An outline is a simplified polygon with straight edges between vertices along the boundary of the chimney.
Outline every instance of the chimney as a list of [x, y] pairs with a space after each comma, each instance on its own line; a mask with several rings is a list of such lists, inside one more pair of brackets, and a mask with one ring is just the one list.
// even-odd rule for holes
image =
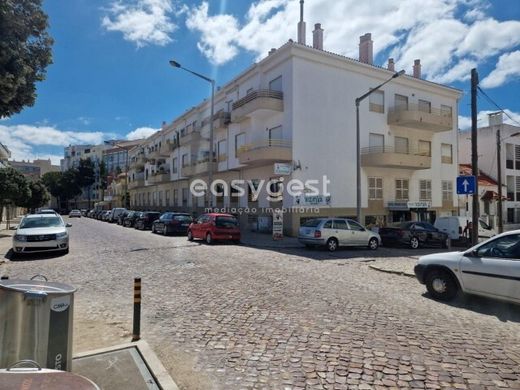
[[162, 128], [163, 129], [167, 126], [167, 122], [166, 121], [162, 121], [161, 129]]
[[305, 34], [306, 36], [306, 25], [303, 19], [304, 17], [304, 0], [300, 0], [300, 20], [298, 24], [298, 43], [301, 44], [305, 45], [306, 43]]
[[316, 23], [318, 24], [315, 24], [315, 29], [313, 32], [313, 48], [320, 50], [323, 50], [323, 30], [320, 23]]
[[488, 114], [488, 126], [495, 126], [503, 124], [503, 115], [501, 111], [500, 112], [496, 112]]
[[388, 61], [388, 70], [395, 72], [395, 65], [394, 60], [393, 58], [389, 58]]
[[373, 64], [373, 42], [371, 39], [371, 33], [366, 33], [366, 34], [360, 37], [359, 50], [359, 61], [365, 63], [369, 64]]
[[269, 55], [273, 54], [276, 50], [276, 48], [272, 48], [268, 53], [268, 55]]
[[416, 59], [415, 61], [414, 59], [413, 73], [413, 77], [417, 78], [421, 78], [421, 68], [420, 59]]

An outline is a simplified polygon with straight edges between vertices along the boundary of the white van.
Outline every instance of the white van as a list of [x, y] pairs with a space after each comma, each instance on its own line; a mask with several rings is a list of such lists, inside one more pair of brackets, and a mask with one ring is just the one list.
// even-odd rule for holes
[[[438, 217], [435, 221], [434, 226], [441, 231], [447, 233], [451, 240], [465, 240], [469, 238], [471, 234], [468, 225], [471, 221], [466, 217], [449, 216], [451, 217]], [[488, 225], [483, 220], [479, 220], [478, 232], [479, 242], [486, 240], [496, 235], [496, 231]]]

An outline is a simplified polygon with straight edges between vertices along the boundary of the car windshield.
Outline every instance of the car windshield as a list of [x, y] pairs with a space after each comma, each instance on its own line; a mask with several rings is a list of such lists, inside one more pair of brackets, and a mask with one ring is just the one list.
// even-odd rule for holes
[[38, 218], [27, 218], [23, 219], [19, 227], [22, 229], [31, 228], [56, 227], [64, 226], [62, 221], [60, 217], [43, 216]]
[[303, 225], [303, 227], [316, 227], [320, 224], [322, 220], [318, 219], [313, 219], [306, 221]]
[[217, 216], [215, 225], [218, 227], [224, 227], [228, 228], [235, 227], [238, 225], [238, 221], [235, 217], [227, 216]]

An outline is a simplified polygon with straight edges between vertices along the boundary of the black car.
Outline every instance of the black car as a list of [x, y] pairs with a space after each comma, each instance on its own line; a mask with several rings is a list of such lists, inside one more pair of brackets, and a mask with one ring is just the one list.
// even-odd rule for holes
[[402, 223], [399, 227], [395, 228], [391, 227], [383, 228], [379, 228], [379, 235], [384, 246], [390, 246], [394, 244], [402, 245], [406, 245], [416, 250], [420, 246], [429, 246], [431, 245], [440, 246], [444, 248], [447, 247], [448, 234], [440, 231], [429, 223], [425, 222], [412, 221]]
[[127, 215], [128, 215], [130, 211], [128, 210], [124, 210], [117, 218], [117, 225], [123, 225], [124, 220]]
[[188, 227], [192, 221], [192, 218], [190, 214], [184, 213], [167, 212], [162, 214], [159, 219], [155, 220], [152, 225], [152, 233], [161, 233], [165, 235], [174, 234], [187, 234]]
[[133, 227], [137, 218], [140, 216], [141, 212], [137, 211], [130, 211], [126, 216], [123, 221], [123, 226], [128, 227]]
[[149, 229], [152, 227], [152, 223], [156, 220], [161, 216], [161, 213], [157, 212], [142, 212], [139, 216], [135, 221], [134, 225], [135, 229], [144, 230]]

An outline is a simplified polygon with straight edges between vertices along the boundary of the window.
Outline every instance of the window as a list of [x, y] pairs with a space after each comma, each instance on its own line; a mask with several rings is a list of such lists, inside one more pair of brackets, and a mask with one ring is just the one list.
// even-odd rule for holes
[[245, 133], [240, 133], [236, 135], [235, 136], [235, 157], [238, 157], [240, 150], [244, 145], [245, 147]]
[[419, 140], [418, 145], [418, 154], [422, 156], [431, 156], [431, 142], [429, 141]]
[[515, 162], [514, 153], [514, 145], [512, 144], [506, 144], [506, 168], [509, 169], [514, 169], [514, 160]]
[[328, 220], [323, 224], [323, 228], [330, 229], [332, 228], [332, 220]]
[[172, 163], [172, 171], [173, 173], [177, 173], [177, 158], [173, 158]]
[[452, 116], [452, 107], [450, 106], [445, 105], [441, 105], [441, 114], [443, 117], [447, 117], [451, 118]]
[[163, 206], [162, 201], [163, 195], [163, 191], [159, 191], [158, 194], [158, 206]]
[[350, 230], [359, 231], [365, 231], [365, 228], [356, 222], [351, 220], [348, 221], [348, 222]]
[[418, 102], [418, 110], [422, 112], [431, 113], [431, 102], [425, 100], [419, 99]]
[[178, 189], [174, 189], [173, 192], [173, 197], [172, 202], [173, 200], [173, 206], [177, 206], [178, 204]]
[[277, 91], [281, 92], [283, 91], [282, 86], [282, 76], [280, 76], [276, 78], [269, 82], [269, 90], [273, 91]]
[[378, 90], [369, 95], [369, 111], [381, 113], [384, 113], [384, 92], [379, 90]]
[[226, 157], [227, 152], [227, 148], [226, 139], [218, 141], [217, 146], [218, 161], [224, 161]]
[[276, 127], [269, 129], [269, 146], [278, 146], [280, 142], [276, 142], [283, 139], [282, 130], [282, 126], [276, 126]]
[[453, 199], [453, 185], [452, 181], [442, 181], [442, 200], [445, 201], [450, 201], [450, 203]]
[[431, 180], [420, 180], [419, 183], [419, 187], [420, 191], [419, 196], [419, 200], [423, 201], [424, 200], [431, 200]]
[[453, 163], [452, 154], [452, 145], [450, 144], [443, 144], [445, 143], [441, 144], [441, 161], [442, 163], [451, 164]]
[[344, 220], [336, 219], [332, 221], [334, 222], [333, 223], [334, 229], [343, 230], [348, 230], [348, 226], [346, 221]]
[[383, 179], [379, 177], [369, 177], [368, 180], [368, 187], [369, 199], [372, 200], [378, 200], [383, 199]]
[[147, 194], [147, 204], [146, 204], [147, 206], [151, 204], [151, 194], [149, 191]]
[[399, 111], [400, 110], [408, 110], [408, 97], [403, 95], [395, 94], [395, 109]]
[[396, 194], [395, 196], [396, 200], [408, 200], [409, 198], [409, 180], [407, 179], [396, 179], [395, 183], [396, 189]]
[[182, 157], [182, 167], [187, 167], [189, 164], [189, 154], [183, 154]]
[[373, 133], [369, 133], [369, 149], [370, 153], [379, 153], [384, 152], [384, 135], [380, 134]]
[[188, 204], [188, 193], [189, 189], [187, 188], [182, 188], [182, 206], [187, 206]]
[[515, 179], [515, 185], [516, 201], [520, 201], [520, 176], [516, 176]]
[[478, 257], [490, 257], [494, 258], [517, 259], [520, 257], [520, 234], [511, 234], [493, 240], [481, 246], [477, 249], [476, 253]]
[[170, 190], [166, 190], [165, 193], [165, 206], [170, 206]]
[[515, 201], [515, 176], [506, 176], [507, 194], [507, 199], [510, 201]]
[[408, 142], [408, 138], [402, 137], [398, 137], [396, 136], [394, 140], [395, 146], [395, 152], [397, 153], [408, 154], [409, 148]]
[[283, 191], [283, 189], [282, 182], [277, 180], [279, 179], [275, 177], [274, 178], [270, 178], [270, 188], [269, 186], [270, 197], [274, 199], [270, 200], [274, 202], [282, 201]]
[[152, 205], [155, 206], [157, 201], [157, 193], [155, 190], [152, 195]]

